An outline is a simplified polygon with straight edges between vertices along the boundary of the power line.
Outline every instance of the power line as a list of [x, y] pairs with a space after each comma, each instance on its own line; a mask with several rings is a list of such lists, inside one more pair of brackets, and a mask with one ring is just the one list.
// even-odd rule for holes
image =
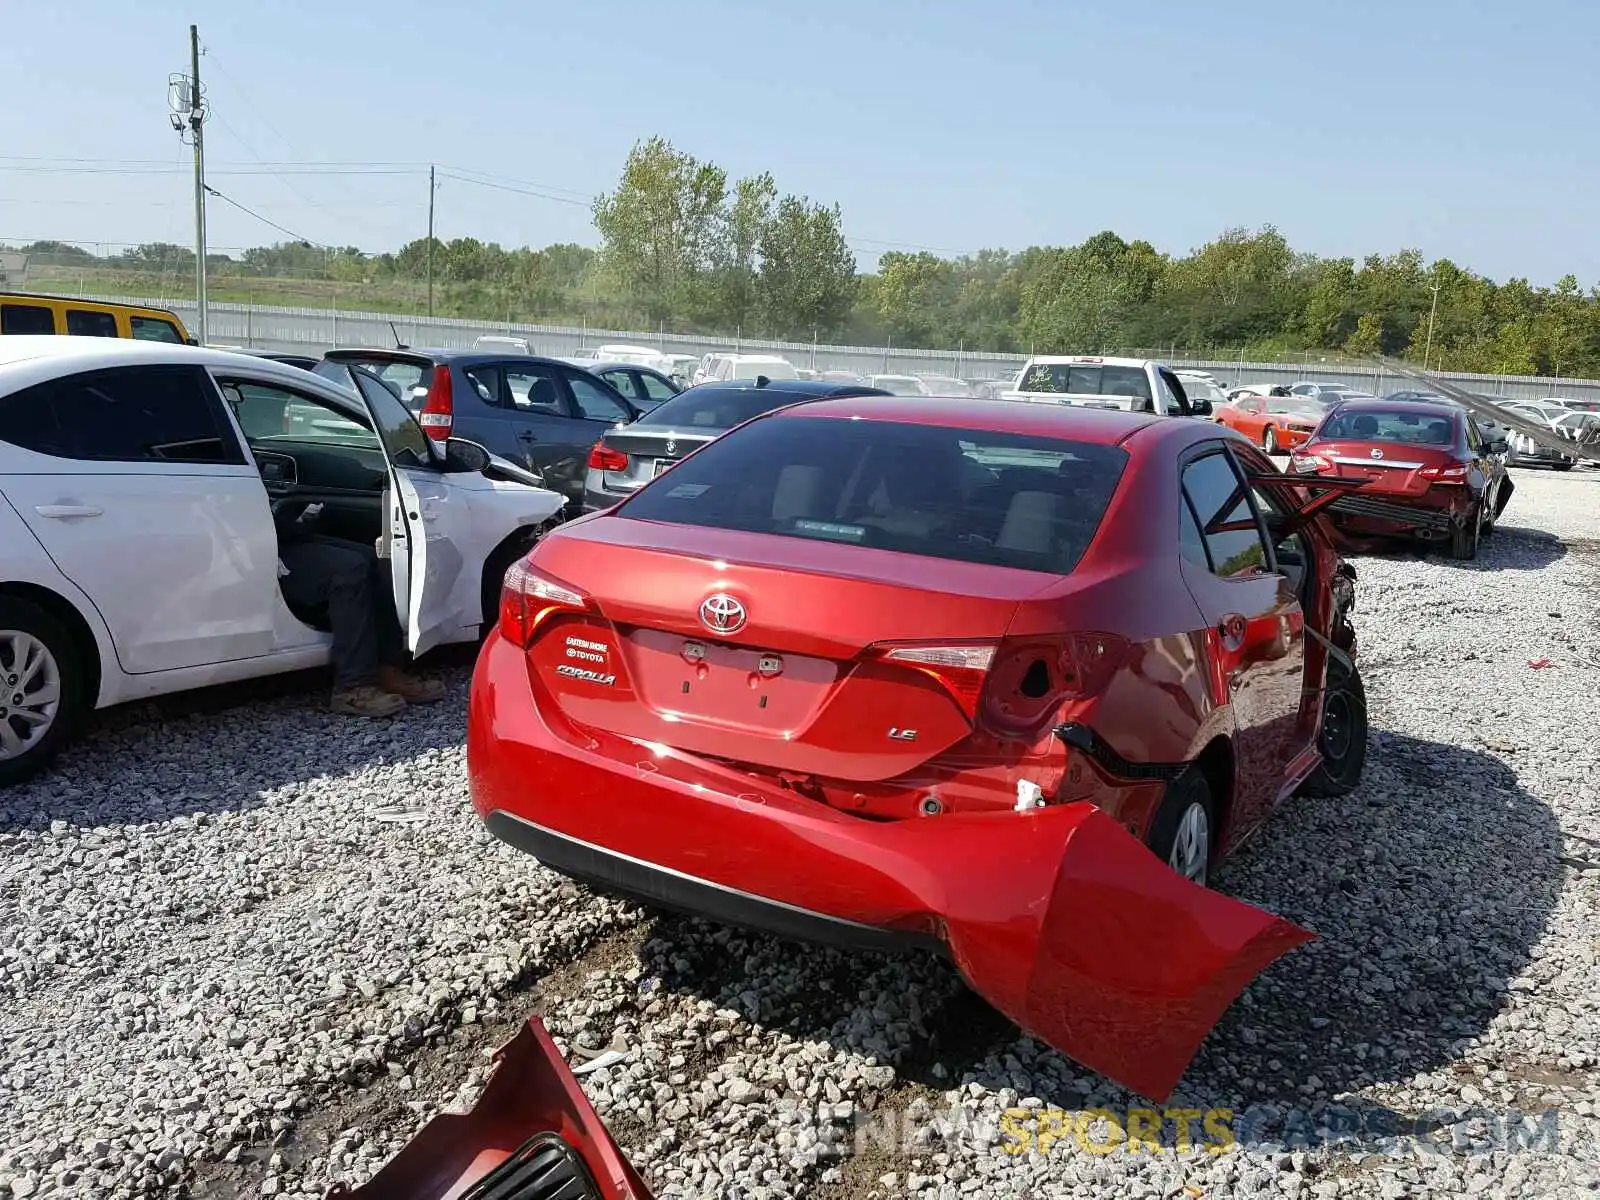
[[302, 236], [245, 206], [206, 183], [205, 188], [206, 192], [263, 223], [286, 235], [295, 241], [324, 250], [330, 250], [330, 247]]
[[439, 177], [505, 192], [542, 199], [553, 202], [586, 208], [591, 208], [592, 200], [580, 199], [557, 195], [528, 188], [470, 178], [448, 169], [441, 168], [438, 173]]

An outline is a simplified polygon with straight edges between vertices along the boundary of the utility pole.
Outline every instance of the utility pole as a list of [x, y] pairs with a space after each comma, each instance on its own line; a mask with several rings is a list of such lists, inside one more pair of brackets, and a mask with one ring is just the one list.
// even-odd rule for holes
[[436, 187], [435, 166], [430, 164], [429, 186], [430, 194], [428, 209], [428, 240], [426, 260], [427, 292], [427, 315], [431, 321], [433, 315], [433, 272], [434, 250], [435, 206], [434, 200]]
[[169, 103], [171, 124], [181, 137], [187, 132], [193, 146], [196, 274], [196, 336], [201, 345], [208, 341], [208, 311], [206, 281], [206, 243], [203, 126], [207, 115], [199, 69], [200, 49], [197, 26], [190, 25], [191, 70], [188, 75], [169, 76]]

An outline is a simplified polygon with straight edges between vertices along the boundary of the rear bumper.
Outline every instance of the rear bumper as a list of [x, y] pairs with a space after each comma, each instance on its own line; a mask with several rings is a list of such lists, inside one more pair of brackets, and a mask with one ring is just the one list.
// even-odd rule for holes
[[647, 862], [540, 826], [531, 820], [503, 810], [493, 810], [484, 817], [485, 828], [498, 839], [535, 857], [539, 862], [571, 878], [639, 902], [767, 932], [784, 937], [877, 952], [929, 951], [944, 954], [946, 943], [932, 935], [883, 929], [812, 911]]
[[495, 631], [483, 645], [472, 686], [467, 749], [472, 801], [491, 832], [567, 875], [652, 902], [791, 936], [875, 949], [941, 948], [988, 1003], [1063, 1052], [1152, 1099], [1165, 1101], [1220, 1013], [1263, 967], [1311, 936], [1288, 922], [1180, 878], [1110, 817], [1088, 803], [1062, 803], [1035, 810], [873, 821], [844, 813], [711, 760], [571, 723], [529, 670], [529, 657]]
[[1330, 505], [1328, 511], [1338, 524], [1345, 527], [1378, 534], [1444, 536], [1470, 512], [1470, 498], [1465, 498], [1465, 491], [1463, 501], [1449, 506], [1406, 502], [1376, 494], [1351, 493], [1341, 497]]

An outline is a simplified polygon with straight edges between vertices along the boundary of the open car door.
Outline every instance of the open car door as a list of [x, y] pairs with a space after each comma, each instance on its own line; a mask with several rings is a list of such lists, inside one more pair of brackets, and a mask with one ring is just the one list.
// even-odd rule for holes
[[397, 611], [409, 651], [418, 656], [437, 645], [462, 624], [477, 620], [456, 612], [450, 599], [465, 564], [461, 548], [466, 542], [468, 515], [458, 497], [454, 498], [442, 470], [442, 450], [435, 447], [400, 400], [381, 381], [361, 370], [352, 373], [387, 453], [390, 486], [385, 499], [383, 550], [390, 560]]

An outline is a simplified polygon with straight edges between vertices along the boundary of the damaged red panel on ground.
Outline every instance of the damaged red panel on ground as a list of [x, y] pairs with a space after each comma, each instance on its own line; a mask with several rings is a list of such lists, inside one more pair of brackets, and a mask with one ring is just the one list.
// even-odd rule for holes
[[534, 1016], [496, 1056], [497, 1067], [476, 1105], [467, 1114], [447, 1114], [433, 1119], [367, 1183], [353, 1190], [335, 1188], [329, 1195], [347, 1200], [582, 1200], [650, 1200], [651, 1195], [582, 1092], [541, 1022]]
[[1335, 795], [1356, 786], [1365, 759], [1365, 705], [1348, 617], [1352, 582], [1316, 512], [1325, 485], [1285, 475], [1240, 436], [1195, 419], [931, 398], [860, 398], [800, 404], [756, 419], [702, 448], [616, 507], [557, 529], [507, 576], [500, 623], [479, 655], [467, 749], [474, 802], [491, 832], [571, 877], [654, 904], [797, 937], [865, 948], [943, 953], [994, 1007], [1071, 1057], [1156, 1101], [1167, 1098], [1221, 1012], [1264, 966], [1310, 936], [1294, 924], [1204, 887], [1213, 869], [1294, 794]]

